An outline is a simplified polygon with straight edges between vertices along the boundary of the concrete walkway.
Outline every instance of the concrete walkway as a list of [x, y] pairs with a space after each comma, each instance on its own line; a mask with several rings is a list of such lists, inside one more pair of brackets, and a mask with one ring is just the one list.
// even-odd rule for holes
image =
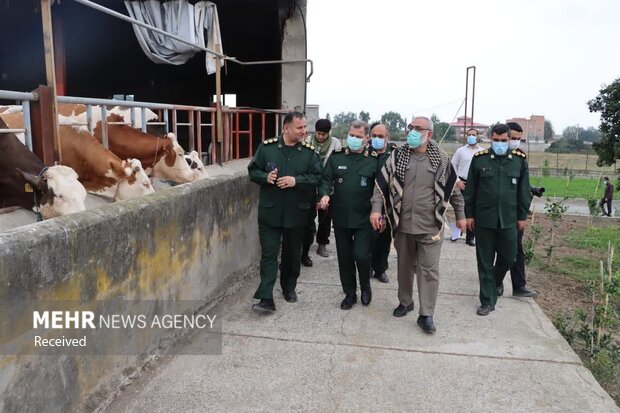
[[218, 304], [223, 316], [223, 356], [175, 356], [161, 361], [121, 394], [107, 410], [112, 412], [131, 411], [159, 412], [176, 411], [304, 411], [327, 412], [339, 411], [538, 412], [616, 412], [620, 411], [532, 299], [512, 299], [508, 280], [505, 294], [489, 317], [476, 316], [478, 284], [474, 249], [460, 242], [444, 242], [441, 265], [441, 283], [435, 320], [438, 332], [433, 336], [425, 335], [415, 323], [417, 316], [417, 291], [415, 311], [402, 318], [392, 317], [392, 310], [396, 306], [395, 253], [391, 256], [390, 284], [381, 284], [373, 280], [373, 301], [367, 308], [358, 303], [351, 311], [340, 311], [339, 304], [343, 297], [339, 283], [334, 243], [330, 244], [331, 258], [313, 256], [314, 268], [303, 268], [298, 289], [299, 303], [285, 303], [278, 286], [275, 292], [277, 313], [270, 316], [257, 315], [250, 310], [257, 277], [244, 281], [240, 289]]

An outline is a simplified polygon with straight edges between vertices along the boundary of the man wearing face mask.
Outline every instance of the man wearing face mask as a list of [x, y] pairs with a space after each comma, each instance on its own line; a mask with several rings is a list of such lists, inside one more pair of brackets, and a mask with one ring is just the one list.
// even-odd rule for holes
[[370, 200], [372, 196], [377, 168], [377, 153], [365, 146], [368, 134], [368, 127], [366, 123], [356, 120], [350, 124], [347, 140], [347, 149], [334, 151], [327, 161], [319, 191], [320, 200], [319, 204], [322, 209], [332, 206], [334, 227], [340, 278], [345, 297], [341, 304], [341, 309], [348, 310], [357, 302], [357, 291], [356, 268], [359, 275], [362, 305], [370, 304], [372, 297], [370, 282], [370, 257], [372, 230], [368, 219], [371, 208]]
[[[317, 250], [317, 254], [323, 257], [329, 256], [326, 246], [330, 243], [329, 238], [331, 230], [332, 216], [331, 206], [324, 210], [318, 209], [318, 231], [315, 222], [317, 212], [315, 208], [311, 209], [308, 223], [305, 229], [301, 261], [303, 265], [308, 267], [312, 266], [312, 261], [309, 256], [309, 251], [316, 232]], [[325, 166], [327, 160], [333, 151], [341, 149], [341, 144], [338, 138], [330, 136], [331, 127], [331, 123], [329, 119], [319, 119], [315, 124], [315, 134], [305, 140], [314, 147], [318, 154], [323, 166]]]
[[[374, 232], [372, 251], [371, 249], [371, 263], [374, 278], [383, 283], [388, 283], [389, 279], [386, 273], [388, 269], [388, 258], [391, 246], [392, 238], [389, 230], [383, 230]], [[390, 136], [387, 127], [379, 122], [375, 122], [370, 127], [371, 147], [378, 155], [378, 171], [382, 168], [393, 151], [397, 146], [389, 141]]]
[[440, 255], [443, 237], [444, 218], [448, 202], [454, 207], [458, 228], [465, 230], [465, 220], [462, 194], [454, 188], [457, 177], [448, 155], [432, 140], [433, 124], [428, 117], [415, 117], [408, 128], [407, 144], [395, 149], [390, 156], [378, 175], [372, 200], [371, 224], [375, 230], [382, 230], [386, 224], [383, 217], [387, 216], [397, 252], [398, 293], [399, 305], [393, 312], [394, 316], [401, 317], [413, 310], [413, 281], [416, 273], [420, 307], [417, 323], [425, 333], [432, 334], [436, 331], [433, 319], [438, 292]]
[[[485, 149], [478, 145], [478, 131], [472, 128], [467, 131], [466, 145], [463, 146], [457, 149], [452, 158], [451, 162], [459, 178], [456, 184], [457, 188], [463, 193], [465, 189], [468, 173], [471, 161], [475, 153]], [[466, 245], [475, 246], [475, 236], [473, 231], [467, 230], [466, 235]], [[457, 238], [452, 237], [452, 241], [456, 241]]]
[[482, 151], [475, 154], [470, 167], [465, 190], [465, 211], [468, 229], [476, 232], [476, 253], [480, 286], [480, 305], [477, 310], [478, 315], [485, 316], [495, 309], [497, 298], [497, 285], [501, 284], [506, 273], [515, 260], [517, 252], [517, 232], [524, 230], [531, 199], [528, 168], [525, 154], [517, 150], [508, 150], [511, 132], [509, 126], [497, 123], [491, 130], [492, 149]]

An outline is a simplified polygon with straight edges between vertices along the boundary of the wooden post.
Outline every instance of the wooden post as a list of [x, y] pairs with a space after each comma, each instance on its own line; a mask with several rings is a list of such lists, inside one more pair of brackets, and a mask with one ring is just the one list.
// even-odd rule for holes
[[43, 31], [47, 85], [50, 89], [51, 93], [51, 111], [52, 115], [51, 124], [53, 140], [54, 156], [54, 161], [62, 162], [62, 156], [59, 138], [57, 119], [56, 81], [54, 57], [54, 45], [52, 23], [51, 7], [50, 0], [41, 0], [41, 11]]
[[53, 166], [55, 161], [53, 126], [53, 116], [51, 110], [51, 105], [52, 97], [51, 88], [42, 85], [34, 91], [38, 96], [38, 100], [31, 102], [31, 123], [32, 129], [33, 151], [38, 158], [41, 159], [46, 166]]
[[[222, 117], [221, 96], [221, 57], [216, 56], [216, 121], [217, 139], [217, 143], [220, 144], [220, 149], [223, 142], [223, 121]], [[221, 165], [224, 160], [222, 155], [224, 155], [223, 150], [219, 150], [217, 162]], [[219, 43], [215, 47], [215, 52], [221, 53], [221, 49]]]

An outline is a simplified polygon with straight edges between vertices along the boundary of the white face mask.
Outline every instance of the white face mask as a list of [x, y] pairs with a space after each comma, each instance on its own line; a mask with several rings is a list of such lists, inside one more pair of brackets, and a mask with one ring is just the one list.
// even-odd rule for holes
[[509, 144], [510, 149], [518, 149], [520, 146], [520, 140], [511, 140], [510, 139]]

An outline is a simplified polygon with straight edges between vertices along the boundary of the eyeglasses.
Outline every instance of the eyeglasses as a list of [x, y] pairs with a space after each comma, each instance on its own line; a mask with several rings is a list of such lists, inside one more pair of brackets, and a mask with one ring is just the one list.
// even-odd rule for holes
[[416, 132], [421, 132], [431, 130], [427, 128], [423, 128], [419, 126], [415, 126], [410, 124], [410, 125], [407, 126], [407, 128], [409, 131], [414, 130], [418, 131]]

